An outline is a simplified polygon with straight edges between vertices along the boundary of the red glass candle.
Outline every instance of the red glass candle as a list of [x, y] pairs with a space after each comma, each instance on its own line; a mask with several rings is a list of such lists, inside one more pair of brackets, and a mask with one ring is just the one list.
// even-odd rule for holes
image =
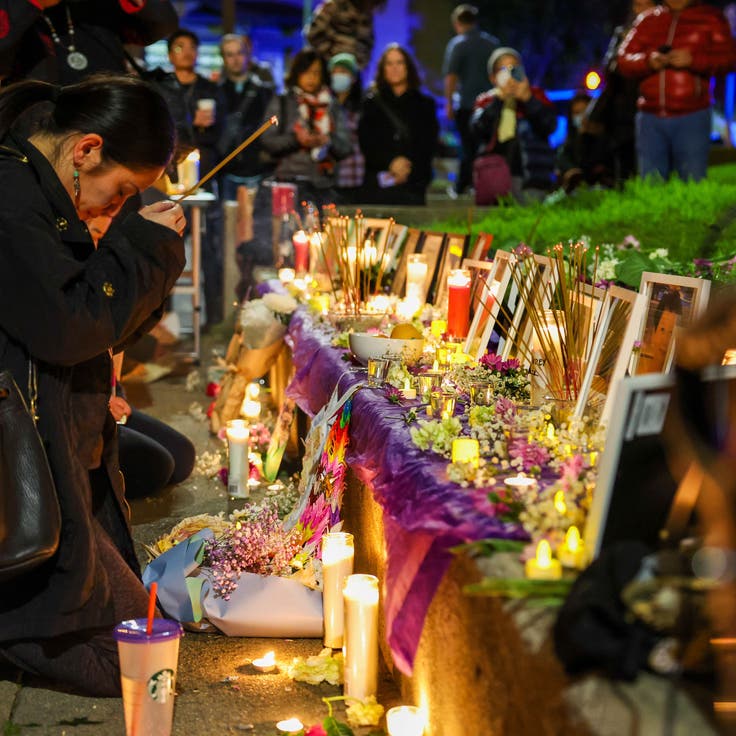
[[309, 240], [306, 234], [303, 230], [299, 230], [294, 235], [292, 239], [294, 250], [294, 266], [297, 273], [304, 273], [308, 271], [309, 263]]
[[471, 283], [471, 276], [469, 271], [465, 269], [450, 270], [448, 277], [448, 305], [447, 332], [454, 337], [466, 337], [469, 329]]

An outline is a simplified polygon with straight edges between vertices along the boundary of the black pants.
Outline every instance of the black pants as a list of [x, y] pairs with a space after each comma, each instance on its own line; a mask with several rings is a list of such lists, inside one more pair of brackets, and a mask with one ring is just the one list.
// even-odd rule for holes
[[460, 139], [460, 146], [459, 169], [458, 177], [455, 185], [455, 189], [458, 194], [462, 194], [472, 183], [472, 167], [475, 156], [476, 145], [474, 137], [470, 129], [470, 121], [472, 114], [472, 109], [459, 109], [455, 111], [455, 123]]
[[195, 449], [191, 441], [185, 436], [159, 420], [134, 409], [125, 425], [120, 425], [118, 434], [120, 467], [125, 479], [126, 497], [135, 498], [147, 496], [169, 485], [179, 483], [191, 475], [195, 460]]

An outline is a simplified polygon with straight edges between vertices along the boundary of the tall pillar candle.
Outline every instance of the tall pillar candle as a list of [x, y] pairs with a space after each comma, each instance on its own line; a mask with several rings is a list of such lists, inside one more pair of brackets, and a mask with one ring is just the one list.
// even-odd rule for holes
[[362, 700], [377, 693], [378, 669], [378, 606], [379, 600], [378, 579], [373, 575], [355, 574], [347, 577], [343, 593], [345, 612], [344, 675], [344, 695]]
[[302, 274], [306, 273], [309, 269], [309, 238], [303, 230], [299, 230], [293, 235], [292, 240], [294, 251], [294, 266], [297, 273]]
[[343, 599], [343, 588], [347, 577], [353, 573], [354, 555], [354, 540], [352, 534], [341, 532], [325, 533], [322, 538], [323, 590], [324, 646], [332, 648], [339, 648], [343, 646], [344, 640], [344, 627], [345, 621]]
[[471, 275], [468, 269], [453, 269], [448, 276], [448, 303], [447, 332], [454, 337], [467, 337], [469, 325], [470, 309]]
[[416, 299], [423, 303], [426, 295], [425, 286], [427, 278], [428, 269], [427, 254], [413, 254], [408, 256], [407, 263], [406, 286], [406, 298]]
[[230, 496], [238, 498], [247, 498], [249, 494], [248, 482], [249, 470], [248, 456], [249, 452], [249, 430], [244, 420], [230, 420], [226, 426], [226, 433], [228, 444], [229, 465], [228, 474], [228, 492]]

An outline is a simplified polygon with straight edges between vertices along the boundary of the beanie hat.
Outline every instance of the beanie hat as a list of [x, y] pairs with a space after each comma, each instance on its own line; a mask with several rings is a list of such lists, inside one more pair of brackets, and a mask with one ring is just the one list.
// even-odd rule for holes
[[520, 53], [515, 49], [511, 47], [499, 47], [490, 56], [487, 63], [487, 73], [490, 77], [494, 72], [494, 67], [497, 61], [504, 55], [512, 55], [518, 59], [521, 63], [522, 58]]
[[336, 65], [347, 67], [354, 76], [358, 72], [358, 67], [356, 58], [353, 54], [345, 52], [341, 52], [331, 57], [328, 63], [328, 69], [331, 73]]

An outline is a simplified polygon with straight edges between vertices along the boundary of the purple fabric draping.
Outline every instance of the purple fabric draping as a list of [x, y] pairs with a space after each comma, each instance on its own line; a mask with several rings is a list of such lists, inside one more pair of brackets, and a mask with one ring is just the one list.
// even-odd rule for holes
[[[406, 674], [410, 674], [428, 607], [451, 560], [450, 548], [461, 543], [491, 537], [513, 539], [526, 537], [518, 527], [506, 524], [483, 512], [478, 495], [446, 480], [446, 460], [418, 450], [413, 444], [404, 417], [407, 408], [390, 403], [380, 389], [363, 388], [354, 397], [347, 462], [358, 478], [372, 489], [374, 497], [383, 509], [388, 558], [384, 591], [384, 608], [388, 642], [397, 667]], [[286, 339], [292, 349], [295, 375], [286, 391], [308, 415], [315, 415], [329, 399], [338, 381], [342, 393], [351, 384], [365, 379], [365, 373], [343, 359], [347, 351], [330, 345], [334, 332], [320, 327], [304, 309], [299, 309], [292, 318]]]

